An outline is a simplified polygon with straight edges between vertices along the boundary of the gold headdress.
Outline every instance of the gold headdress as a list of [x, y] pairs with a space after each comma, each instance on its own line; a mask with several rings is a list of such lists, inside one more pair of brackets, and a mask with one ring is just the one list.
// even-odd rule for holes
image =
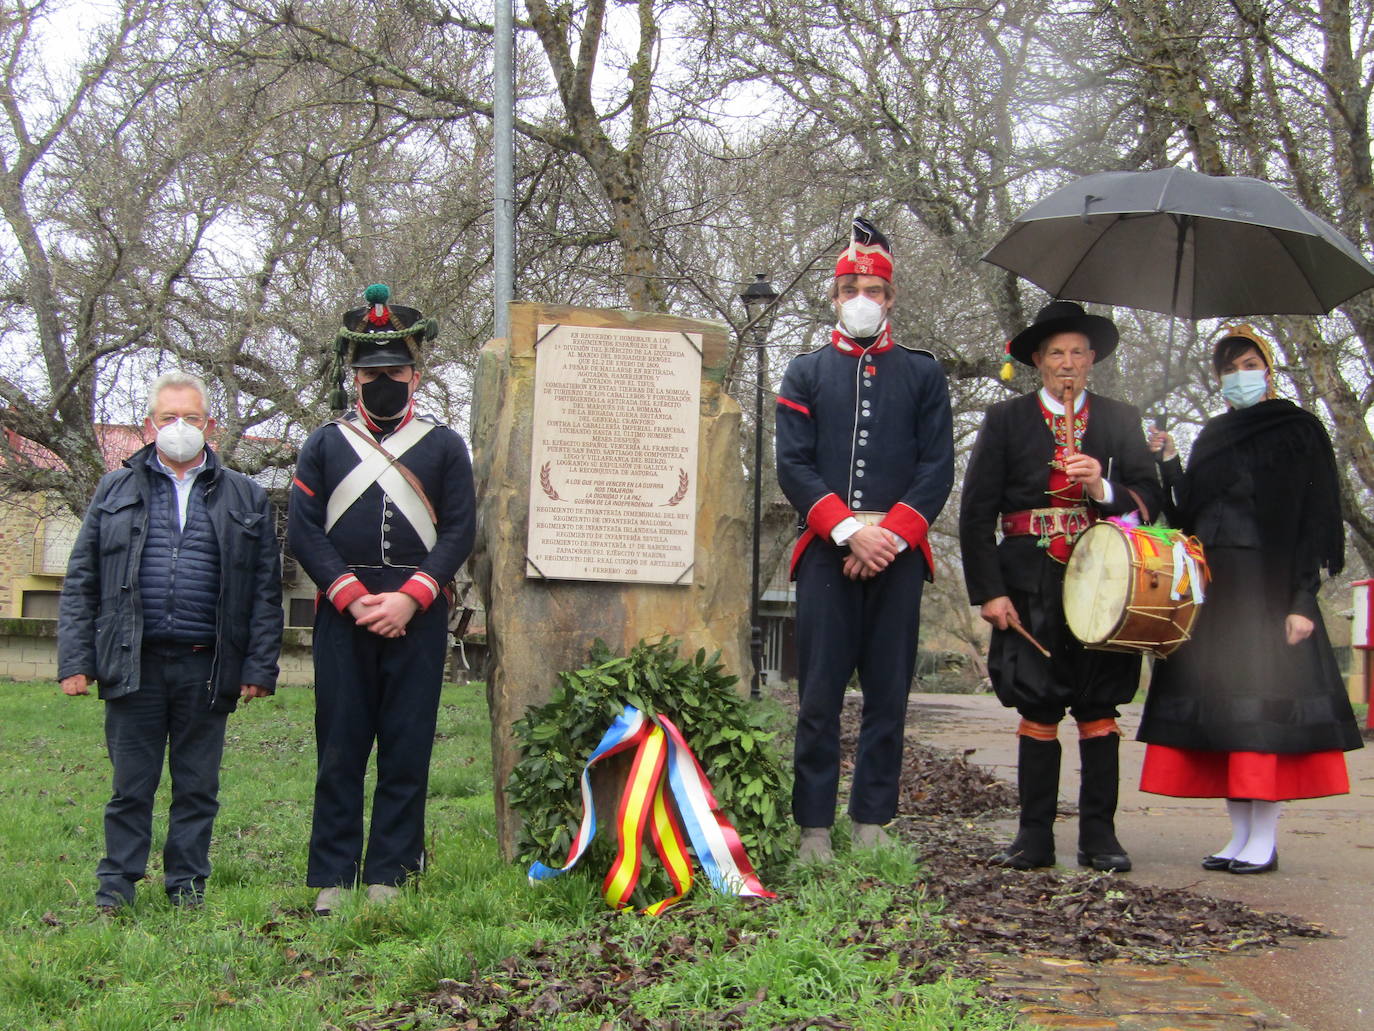
[[1271, 344], [1247, 323], [1236, 323], [1222, 326], [1214, 336], [1212, 349], [1214, 356], [1221, 343], [1230, 338], [1239, 338], [1249, 341], [1260, 354], [1269, 372], [1268, 388], [1264, 398], [1271, 399], [1277, 396], [1277, 382], [1275, 361]]

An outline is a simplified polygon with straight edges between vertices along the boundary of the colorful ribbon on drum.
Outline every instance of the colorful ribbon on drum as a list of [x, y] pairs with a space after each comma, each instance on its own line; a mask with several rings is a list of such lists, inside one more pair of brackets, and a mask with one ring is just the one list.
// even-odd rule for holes
[[686, 827], [686, 837], [710, 882], [721, 892], [741, 896], [773, 898], [758, 879], [734, 827], [719, 806], [706, 774], [677, 727], [663, 713], [651, 718], [629, 704], [608, 729], [586, 763], [580, 779], [583, 815], [564, 866], [556, 869], [535, 861], [528, 872], [531, 882], [553, 878], [575, 867], [596, 834], [597, 822], [590, 780], [591, 767], [600, 760], [632, 748], [637, 748], [617, 814], [618, 852], [603, 884], [603, 896], [612, 908], [628, 908], [628, 899], [638, 881], [641, 868], [641, 845], [646, 824], [676, 893], [645, 908], [643, 913], [656, 916], [685, 896], [693, 884], [692, 863], [674, 808]]
[[[1147, 525], [1135, 525], [1134, 531], [1141, 550], [1140, 557], [1145, 560], [1157, 560], [1163, 565], [1162, 558], [1166, 553], [1171, 555], [1169, 566], [1172, 571], [1170, 590], [1170, 601], [1192, 601], [1198, 605], [1204, 604], [1206, 583], [1210, 576], [1198, 538], [1185, 536], [1182, 532], [1166, 527]], [[1125, 526], [1131, 525], [1118, 518], [1111, 518], [1112, 522]]]

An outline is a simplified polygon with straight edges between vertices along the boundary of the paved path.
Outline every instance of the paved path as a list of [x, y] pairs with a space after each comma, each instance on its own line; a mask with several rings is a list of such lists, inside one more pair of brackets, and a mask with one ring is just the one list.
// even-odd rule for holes
[[[1288, 803], [1279, 825], [1280, 869], [1276, 873], [1246, 877], [1201, 871], [1199, 860], [1229, 838], [1229, 824], [1220, 800], [1173, 799], [1137, 791], [1144, 745], [1132, 740], [1141, 708], [1134, 704], [1123, 709], [1122, 783], [1117, 830], [1136, 867], [1126, 878], [1166, 887], [1186, 887], [1198, 892], [1241, 901], [1255, 909], [1281, 912], [1320, 924], [1339, 936], [1333, 939], [1296, 940], [1278, 949], [1247, 951], [1190, 967], [1194, 988], [1199, 981], [1219, 1000], [1253, 998], [1305, 1031], [1370, 1031], [1374, 1026], [1374, 746], [1347, 754], [1353, 792], [1347, 796]], [[992, 769], [1006, 781], [1015, 783], [1015, 715], [989, 695], [912, 695], [912, 714], [918, 740], [957, 752], [972, 748], [971, 761]], [[1076, 804], [1078, 767], [1073, 726], [1068, 720], [1060, 731], [1065, 750], [1060, 799]], [[1076, 840], [1076, 822], [1062, 819], [1057, 828], [1057, 854], [1072, 861]], [[1040, 1018], [1028, 1009], [1027, 1016], [1051, 1026], [1145, 1027], [1132, 1022], [1066, 1023]], [[1203, 1021], [1190, 1026], [1275, 1026], [1256, 1015], [1248, 1024]], [[1010, 838], [1015, 820], [993, 823], [992, 833]]]

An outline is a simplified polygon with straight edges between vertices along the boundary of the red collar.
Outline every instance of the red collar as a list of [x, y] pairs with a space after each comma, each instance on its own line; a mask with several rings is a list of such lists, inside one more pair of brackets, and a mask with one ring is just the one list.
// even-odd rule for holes
[[[369, 429], [376, 433], [384, 432], [384, 428], [376, 423], [370, 416], [359, 399], [356, 408], [360, 418]], [[415, 417], [413, 395], [408, 404], [404, 415], [390, 432], [395, 432], [403, 427]]]
[[891, 334], [890, 324], [885, 324], [874, 342], [866, 348], [859, 345], [850, 337], [837, 327], [832, 329], [831, 344], [834, 348], [842, 353], [855, 358], [868, 354], [882, 353], [895, 347]]

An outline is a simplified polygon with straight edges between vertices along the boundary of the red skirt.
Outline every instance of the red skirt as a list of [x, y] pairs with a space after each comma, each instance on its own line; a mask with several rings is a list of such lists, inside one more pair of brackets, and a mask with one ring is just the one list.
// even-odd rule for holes
[[1331, 796], [1349, 792], [1349, 780], [1343, 751], [1338, 750], [1293, 754], [1206, 751], [1151, 744], [1146, 749], [1139, 788], [1144, 792], [1179, 797], [1248, 799], [1274, 801]]

